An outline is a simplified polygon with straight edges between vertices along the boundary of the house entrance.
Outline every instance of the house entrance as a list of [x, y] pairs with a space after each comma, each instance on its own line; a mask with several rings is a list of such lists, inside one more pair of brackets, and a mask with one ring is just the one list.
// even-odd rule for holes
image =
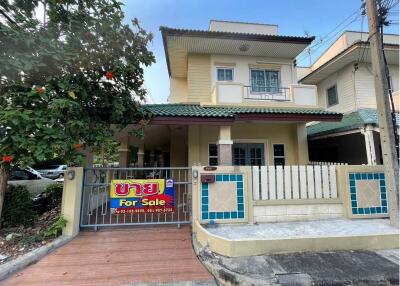
[[265, 165], [265, 159], [264, 144], [260, 143], [234, 143], [232, 148], [233, 164], [243, 166], [258, 166]]

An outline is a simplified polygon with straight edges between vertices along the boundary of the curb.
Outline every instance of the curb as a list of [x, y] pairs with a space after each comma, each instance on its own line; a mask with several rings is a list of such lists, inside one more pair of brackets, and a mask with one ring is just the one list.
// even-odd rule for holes
[[23, 255], [19, 257], [0, 266], [0, 281], [4, 280], [16, 272], [21, 270], [26, 267], [38, 261], [42, 258], [50, 253], [54, 250], [64, 245], [68, 242], [74, 238], [71, 236], [60, 236], [51, 242], [45, 245]]

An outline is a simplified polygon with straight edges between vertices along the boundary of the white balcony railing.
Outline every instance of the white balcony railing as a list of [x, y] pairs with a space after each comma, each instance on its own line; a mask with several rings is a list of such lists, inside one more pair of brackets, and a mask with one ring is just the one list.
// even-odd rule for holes
[[286, 87], [277, 87], [255, 86], [243, 86], [246, 90], [244, 97], [244, 99], [253, 100], [262, 100], [283, 101], [290, 101], [290, 89]]
[[317, 90], [315, 85], [304, 85], [292, 84], [287, 87], [262, 87], [260, 88], [249, 86], [239, 83], [229, 82], [231, 83], [216, 83], [211, 92], [211, 100], [213, 104], [241, 104], [264, 105], [272, 104], [275, 106], [281, 104], [287, 106], [304, 106], [317, 107], [318, 102], [317, 99]]

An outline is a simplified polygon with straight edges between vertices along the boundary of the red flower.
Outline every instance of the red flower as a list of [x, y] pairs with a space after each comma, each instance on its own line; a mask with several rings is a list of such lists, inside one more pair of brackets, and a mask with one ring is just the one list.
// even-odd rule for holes
[[82, 146], [80, 143], [76, 143], [78, 144], [75, 144], [75, 148], [76, 150], [80, 150]]
[[36, 89], [37, 93], [42, 94], [46, 91], [45, 90], [43, 87], [40, 87]]
[[13, 157], [11, 156], [3, 156], [2, 160], [3, 158], [3, 162], [10, 163], [13, 159]]
[[84, 33], [84, 34], [87, 39], [90, 39], [92, 37], [92, 33], [88, 31]]
[[109, 71], [105, 73], [106, 78], [108, 79], [112, 79], [113, 77], [113, 73]]

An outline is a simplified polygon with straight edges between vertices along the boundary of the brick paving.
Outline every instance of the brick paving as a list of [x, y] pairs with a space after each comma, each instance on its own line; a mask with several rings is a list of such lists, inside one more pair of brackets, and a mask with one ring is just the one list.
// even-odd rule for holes
[[95, 232], [82, 232], [72, 241], [48, 255], [35, 264], [28, 267], [4, 281], [1, 285], [90, 285], [122, 285], [142, 283], [172, 283], [182, 281], [213, 281], [213, 278], [197, 258], [192, 248], [190, 233], [190, 228], [187, 226], [180, 229], [171, 226], [165, 227], [132, 228], [128, 229], [111, 229]]

